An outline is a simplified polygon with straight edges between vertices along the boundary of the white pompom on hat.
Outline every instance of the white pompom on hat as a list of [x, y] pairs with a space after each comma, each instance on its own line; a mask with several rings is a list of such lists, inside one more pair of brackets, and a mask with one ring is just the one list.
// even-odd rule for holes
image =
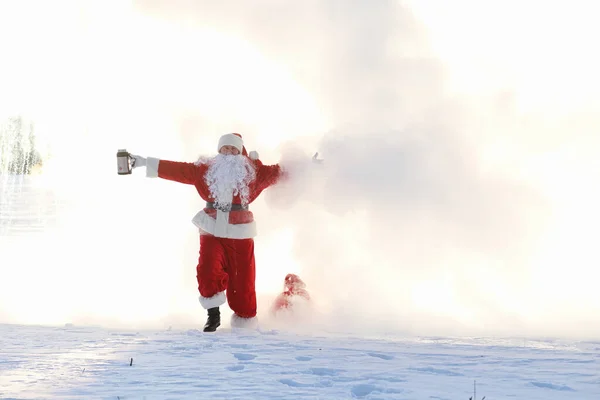
[[243, 141], [241, 134], [237, 133], [230, 133], [221, 136], [219, 140], [217, 152], [219, 152], [222, 147], [227, 145], [235, 147], [241, 154], [248, 157], [253, 160], [256, 160], [260, 157], [256, 151], [252, 151], [248, 154], [244, 146]]

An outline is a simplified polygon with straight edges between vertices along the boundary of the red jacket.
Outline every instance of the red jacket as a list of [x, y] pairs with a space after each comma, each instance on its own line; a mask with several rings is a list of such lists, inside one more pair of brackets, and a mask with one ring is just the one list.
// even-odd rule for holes
[[[225, 212], [211, 208], [205, 208], [196, 214], [192, 221], [202, 232], [217, 236], [238, 239], [244, 239], [256, 236], [256, 227], [252, 212], [241, 210]], [[147, 177], [157, 177], [186, 184], [194, 185], [200, 197], [206, 202], [214, 202], [205, 179], [209, 164], [171, 161], [147, 158]], [[279, 164], [271, 165], [265, 165], [259, 160], [250, 160], [255, 167], [256, 177], [249, 185], [249, 205], [257, 198], [263, 190], [278, 182], [284, 174]], [[241, 200], [239, 195], [233, 197], [233, 204], [241, 204]]]

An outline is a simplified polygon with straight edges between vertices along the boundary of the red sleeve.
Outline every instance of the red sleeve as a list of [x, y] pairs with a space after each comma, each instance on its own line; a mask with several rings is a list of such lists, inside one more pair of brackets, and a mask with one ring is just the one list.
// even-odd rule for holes
[[165, 160], [160, 160], [158, 167], [158, 177], [169, 180], [187, 184], [195, 184], [196, 182], [202, 175], [203, 164], [197, 165], [193, 163], [169, 161]]
[[268, 187], [277, 183], [277, 182], [285, 177], [285, 173], [278, 164], [272, 165], [265, 165], [259, 160], [255, 160], [257, 173], [257, 184], [260, 188], [264, 189]]

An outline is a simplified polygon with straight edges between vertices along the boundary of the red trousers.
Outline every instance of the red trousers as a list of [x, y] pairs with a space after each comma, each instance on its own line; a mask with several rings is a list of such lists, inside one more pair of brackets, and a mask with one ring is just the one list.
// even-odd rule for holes
[[255, 286], [255, 268], [254, 245], [253, 239], [235, 239], [221, 238], [209, 235], [200, 235], [200, 248], [197, 272], [198, 287], [201, 297], [211, 297], [225, 290], [229, 307], [239, 316], [249, 318], [256, 316], [257, 308]]

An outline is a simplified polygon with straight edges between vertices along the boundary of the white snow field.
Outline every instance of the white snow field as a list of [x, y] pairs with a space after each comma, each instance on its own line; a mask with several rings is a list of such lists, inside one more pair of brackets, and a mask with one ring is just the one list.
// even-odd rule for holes
[[600, 342], [577, 342], [545, 340], [462, 338], [367, 338], [348, 335], [296, 334], [273, 330], [257, 331], [222, 329], [213, 334], [205, 334], [198, 330], [144, 331], [115, 330], [76, 326], [52, 327], [1, 325], [0, 330], [0, 398], [35, 399], [105, 398], [116, 399], [328, 399], [468, 399], [476, 388], [477, 398], [496, 399], [600, 399]]

